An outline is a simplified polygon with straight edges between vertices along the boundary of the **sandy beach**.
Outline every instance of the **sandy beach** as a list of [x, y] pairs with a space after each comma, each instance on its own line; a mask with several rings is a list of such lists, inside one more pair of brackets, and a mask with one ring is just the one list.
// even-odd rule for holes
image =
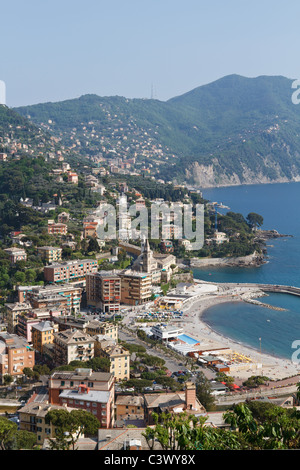
[[230, 375], [236, 379], [236, 383], [240, 382], [253, 375], [263, 375], [268, 377], [273, 380], [281, 380], [289, 377], [293, 377], [300, 374], [300, 364], [293, 364], [292, 360], [284, 359], [262, 353], [260, 351], [223, 336], [210, 328], [202, 319], [203, 312], [210, 307], [226, 302], [237, 302], [242, 301], [242, 296], [247, 295], [251, 298], [254, 293], [246, 290], [237, 294], [232, 294], [208, 295], [194, 301], [190, 300], [184, 309], [184, 313], [188, 314], [187, 318], [183, 324], [184, 332], [199, 340], [206, 349], [221, 348], [229, 348], [233, 351], [249, 358], [252, 362], [252, 367], [242, 366], [235, 371], [231, 371]]

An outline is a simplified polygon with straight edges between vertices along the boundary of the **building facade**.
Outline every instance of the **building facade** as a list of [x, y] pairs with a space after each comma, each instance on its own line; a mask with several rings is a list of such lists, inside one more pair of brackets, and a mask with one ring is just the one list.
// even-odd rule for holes
[[38, 353], [43, 354], [43, 350], [45, 345], [49, 344], [53, 344], [54, 340], [54, 333], [58, 333], [58, 325], [50, 321], [42, 321], [32, 326], [32, 343], [34, 350], [40, 352]]
[[120, 274], [121, 280], [121, 302], [128, 305], [139, 305], [144, 303], [150, 301], [152, 293], [151, 289], [152, 283], [151, 276], [146, 273], [140, 272], [135, 272], [130, 270], [126, 270]]
[[46, 246], [42, 247], [38, 247], [37, 249], [38, 255], [48, 263], [52, 263], [57, 261], [61, 261], [62, 257], [62, 248], [58, 247]]
[[79, 330], [74, 330], [70, 329], [70, 330], [61, 331], [54, 334], [54, 351], [55, 363], [58, 365], [65, 365], [75, 360], [80, 361], [88, 361], [94, 357], [94, 347], [95, 339]]
[[116, 313], [120, 311], [121, 289], [121, 281], [120, 277], [112, 272], [104, 271], [98, 271], [100, 272], [88, 274], [86, 277], [86, 286], [87, 302], [88, 306], [92, 306], [100, 309], [104, 312], [112, 313]]
[[28, 367], [32, 369], [35, 364], [35, 353], [25, 339], [13, 334], [5, 333], [0, 331], [0, 372], [1, 382], [3, 382], [4, 375], [11, 375], [14, 379], [23, 376], [23, 369]]
[[86, 276], [91, 273], [96, 273], [98, 264], [96, 260], [87, 259], [81, 260], [68, 261], [61, 263], [55, 263], [51, 265], [44, 267], [44, 277], [46, 282], [53, 283], [62, 283], [76, 281], [85, 281]]

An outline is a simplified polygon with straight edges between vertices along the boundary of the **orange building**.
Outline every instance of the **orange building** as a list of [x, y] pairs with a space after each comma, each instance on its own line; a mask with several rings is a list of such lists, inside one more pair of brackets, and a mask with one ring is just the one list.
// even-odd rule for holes
[[32, 369], [35, 364], [35, 353], [33, 349], [31, 349], [28, 343], [25, 339], [14, 334], [4, 333], [0, 333], [0, 376], [2, 384], [4, 375], [11, 375], [13, 378], [17, 378], [23, 376], [23, 368], [30, 368]]
[[48, 234], [53, 235], [63, 235], [67, 234], [67, 225], [62, 223], [57, 223], [50, 221], [48, 221]]

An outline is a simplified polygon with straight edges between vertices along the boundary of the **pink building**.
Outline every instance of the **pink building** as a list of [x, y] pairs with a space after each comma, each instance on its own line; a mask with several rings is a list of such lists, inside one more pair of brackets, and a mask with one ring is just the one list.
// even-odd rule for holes
[[27, 259], [27, 255], [25, 250], [24, 249], [14, 248], [8, 248], [4, 250], [4, 251], [9, 254], [10, 262], [11, 264], [15, 264], [18, 261], [26, 261]]

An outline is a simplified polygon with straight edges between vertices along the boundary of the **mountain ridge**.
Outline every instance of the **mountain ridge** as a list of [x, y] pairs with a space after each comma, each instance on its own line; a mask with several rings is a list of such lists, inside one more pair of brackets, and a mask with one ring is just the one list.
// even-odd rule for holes
[[[95, 94], [87, 94], [77, 98], [54, 103], [49, 102], [14, 109], [60, 139], [64, 145], [70, 146], [81, 155], [89, 157], [100, 154], [109, 159], [113, 153], [123, 159], [137, 157], [137, 167], [144, 166], [155, 177], [167, 178], [179, 182], [183, 181], [203, 187], [232, 184], [250, 184], [258, 182], [296, 181], [300, 179], [300, 159], [299, 154], [300, 138], [298, 132], [300, 121], [300, 108], [292, 103], [292, 80], [283, 76], [270, 76], [264, 75], [253, 78], [232, 74], [165, 101], [135, 98], [131, 99], [119, 96], [101, 97]], [[146, 148], [153, 148], [153, 152], [148, 154]]]

